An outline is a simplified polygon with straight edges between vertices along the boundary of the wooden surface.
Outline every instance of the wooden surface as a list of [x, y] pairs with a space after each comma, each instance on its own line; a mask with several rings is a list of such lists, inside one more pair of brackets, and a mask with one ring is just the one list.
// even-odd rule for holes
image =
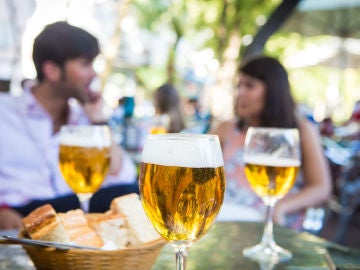
[[[255, 269], [273, 270], [282, 269], [310, 269], [314, 270], [321, 269], [360, 269], [360, 249], [351, 249], [332, 243], [308, 233], [298, 233], [286, 228], [275, 226], [275, 240], [281, 246], [289, 250], [293, 253], [293, 258], [289, 261], [273, 266], [265, 265], [261, 266], [257, 263], [246, 258], [242, 254], [242, 250], [247, 247], [257, 244], [260, 240], [263, 229], [263, 223], [225, 222], [227, 223], [216, 223], [208, 234], [201, 239], [190, 248], [188, 253], [187, 270], [230, 269], [244, 269], [248, 270]], [[153, 268], [154, 270], [175, 269], [175, 261], [172, 246], [166, 245]]]
[[[213, 270], [217, 269], [222, 270], [242, 269], [246, 270], [259, 269], [263, 270], [298, 269], [307, 269], [311, 270], [326, 269], [336, 269], [340, 270], [351, 269], [360, 269], [360, 249], [344, 247], [307, 233], [298, 233], [286, 228], [275, 226], [275, 239], [278, 244], [283, 247], [290, 250], [293, 254], [293, 258], [289, 261], [273, 266], [261, 266], [257, 263], [246, 258], [242, 254], [242, 250], [247, 247], [257, 244], [260, 240], [263, 228], [263, 223], [241, 222], [217, 222], [207, 234], [190, 248], [188, 253], [187, 270]], [[0, 245], [0, 269], [29, 270], [34, 269], [30, 260], [25, 253], [21, 246], [15, 245]], [[175, 259], [171, 245], [165, 245], [152, 270], [171, 270], [175, 269]]]

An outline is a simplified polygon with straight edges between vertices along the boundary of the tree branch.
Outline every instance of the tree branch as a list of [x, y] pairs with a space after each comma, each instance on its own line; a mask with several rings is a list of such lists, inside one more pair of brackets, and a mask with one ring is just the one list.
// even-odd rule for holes
[[270, 36], [278, 30], [291, 14], [295, 9], [297, 5], [301, 0], [283, 0], [281, 3], [270, 16], [268, 20], [258, 32], [255, 36], [252, 43], [246, 48], [243, 54], [243, 58], [249, 57], [254, 55], [261, 54], [266, 43]]

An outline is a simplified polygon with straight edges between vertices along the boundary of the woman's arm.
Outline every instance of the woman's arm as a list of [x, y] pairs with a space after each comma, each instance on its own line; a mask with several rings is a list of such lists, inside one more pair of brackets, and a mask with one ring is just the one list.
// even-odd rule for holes
[[332, 188], [331, 176], [328, 163], [325, 157], [321, 142], [321, 138], [319, 133], [313, 125], [305, 119], [301, 119], [299, 125], [301, 144], [302, 162], [301, 169], [302, 169], [304, 185], [297, 194], [287, 196], [278, 202], [275, 208], [275, 214], [274, 221], [283, 225], [285, 221], [285, 215], [313, 206], [318, 206], [325, 202], [331, 194]]
[[227, 134], [230, 132], [230, 128], [231, 126], [232, 120], [228, 120], [223, 122], [222, 122], [219, 124], [214, 128], [209, 131], [209, 134], [213, 134], [218, 135], [221, 146], [224, 142]]

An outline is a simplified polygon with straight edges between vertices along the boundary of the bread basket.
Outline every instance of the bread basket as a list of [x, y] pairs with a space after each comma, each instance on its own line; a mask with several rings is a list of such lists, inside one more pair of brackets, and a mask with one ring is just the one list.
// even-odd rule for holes
[[[124, 248], [125, 249], [111, 250], [71, 249], [65, 250], [52, 247], [43, 247], [28, 245], [23, 245], [23, 247], [33, 262], [36, 269], [41, 270], [62, 270], [66, 269], [77, 270], [144, 270], [150, 270], [154, 264], [158, 256], [166, 242], [162, 237], [157, 240], [137, 246]], [[19, 238], [28, 238], [25, 231], [21, 230], [19, 233]], [[95, 217], [99, 214], [88, 214], [87, 218]]]
[[165, 243], [165, 240], [160, 239], [153, 242], [147, 243], [143, 245], [135, 247], [131, 247], [124, 249], [107, 251], [105, 250], [93, 250], [75, 249], [63, 250], [50, 247], [42, 247], [23, 245], [24, 248], [38, 270], [62, 270], [66, 269], [77, 270], [98, 269], [105, 270], [150, 270], [154, 264]]

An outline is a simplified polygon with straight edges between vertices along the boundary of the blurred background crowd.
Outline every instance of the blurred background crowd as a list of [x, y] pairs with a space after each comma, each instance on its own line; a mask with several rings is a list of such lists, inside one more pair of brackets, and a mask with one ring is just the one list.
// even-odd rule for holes
[[[313, 122], [321, 134], [325, 154], [330, 163], [334, 188], [333, 197], [324, 213], [311, 212], [308, 227], [309, 231], [320, 232], [332, 212], [340, 217], [338, 229], [333, 237], [337, 242], [345, 241], [346, 229], [350, 222], [358, 222], [360, 186], [360, 38], [360, 23], [356, 15], [360, 10], [360, 0], [262, 0], [252, 1], [242, 0], [232, 1], [214, 0], [208, 1], [136, 0], [0, 0], [0, 91], [20, 94], [25, 85], [31, 84], [36, 77], [31, 57], [33, 38], [48, 24], [62, 19], [87, 30], [99, 39], [102, 53], [95, 59], [94, 67], [99, 75], [92, 86], [94, 91], [100, 91], [105, 102], [104, 113], [117, 141], [131, 156], [135, 162], [139, 161], [144, 135], [148, 133], [177, 132], [206, 133], [216, 124], [233, 116], [235, 74], [242, 59], [254, 54], [265, 53], [279, 59], [287, 69], [293, 95], [300, 113]], [[320, 224], [310, 222], [317, 222], [316, 214], [322, 217]]]

